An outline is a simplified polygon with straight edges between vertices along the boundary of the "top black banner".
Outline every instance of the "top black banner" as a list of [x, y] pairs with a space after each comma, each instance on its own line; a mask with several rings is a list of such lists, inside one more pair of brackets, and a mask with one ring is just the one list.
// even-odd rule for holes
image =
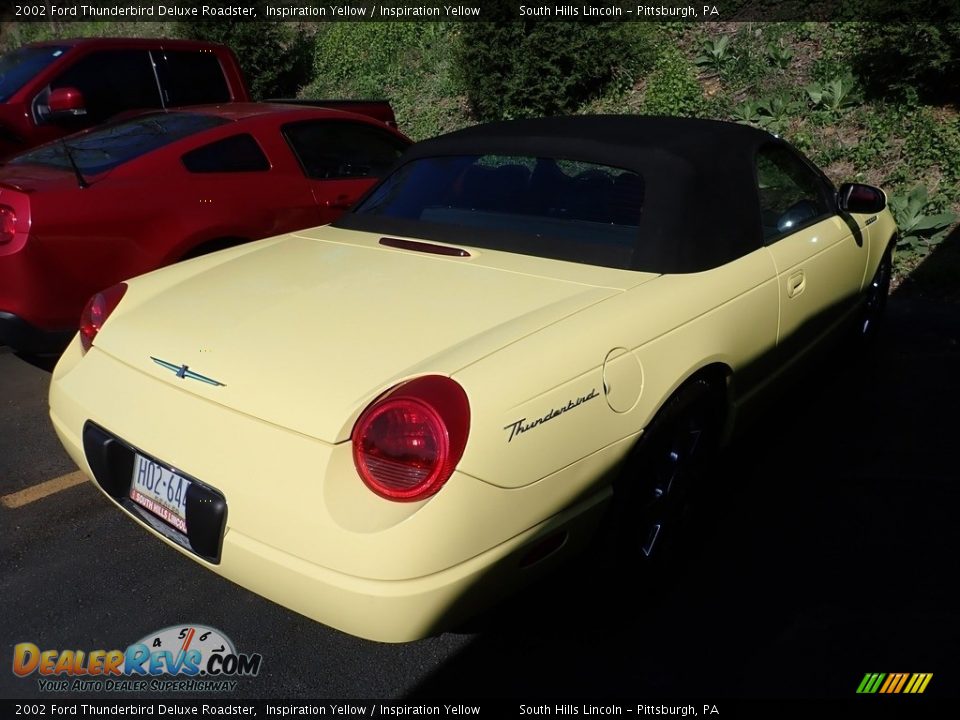
[[28, 0], [14, 3], [0, 11], [0, 19], [7, 21], [59, 23], [82, 22], [167, 22], [181, 20], [220, 22], [340, 22], [344, 21], [405, 22], [539, 22], [543, 21], [584, 22], [610, 21], [623, 22], [852, 21], [911, 23], [925, 21], [960, 22], [960, 3], [931, 0], [675, 0], [593, 0], [586, 2], [522, 0], [117, 0]]

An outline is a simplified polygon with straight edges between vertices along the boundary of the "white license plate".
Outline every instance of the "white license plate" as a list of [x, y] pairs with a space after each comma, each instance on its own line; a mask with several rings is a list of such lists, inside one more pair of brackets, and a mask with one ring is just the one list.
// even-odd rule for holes
[[185, 509], [187, 491], [191, 482], [162, 466], [136, 453], [129, 499], [146, 509], [182, 533], [187, 534], [186, 515]]

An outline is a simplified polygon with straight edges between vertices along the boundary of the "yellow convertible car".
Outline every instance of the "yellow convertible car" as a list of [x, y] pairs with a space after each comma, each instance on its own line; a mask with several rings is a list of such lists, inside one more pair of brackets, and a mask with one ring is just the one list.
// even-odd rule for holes
[[504, 122], [473, 127], [418, 144], [350, 211], [332, 225], [275, 237], [189, 261], [108, 288], [89, 300], [77, 335], [54, 372], [50, 394], [52, 423], [74, 461], [116, 505], [157, 537], [211, 570], [306, 616], [365, 638], [404, 642], [440, 631], [577, 549], [602, 526], [613, 525], [622, 550], [643, 562], [659, 553], [705, 452], [726, 434], [741, 408], [834, 328], [869, 336], [885, 303], [896, 231], [882, 191], [861, 184], [834, 185], [786, 142], [755, 128], [713, 121], [619, 116], [585, 116]]

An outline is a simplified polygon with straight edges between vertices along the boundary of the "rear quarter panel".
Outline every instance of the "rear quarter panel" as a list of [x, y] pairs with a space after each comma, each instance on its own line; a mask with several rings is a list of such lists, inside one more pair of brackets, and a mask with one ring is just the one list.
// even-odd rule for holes
[[[763, 248], [729, 264], [702, 273], [664, 276], [629, 290], [582, 311], [459, 371], [454, 377], [465, 387], [471, 402], [471, 435], [459, 469], [468, 474], [506, 489], [525, 486], [642, 431], [669, 396], [699, 369], [717, 362], [735, 371], [769, 351], [776, 343], [778, 296], [775, 272], [769, 255]], [[592, 393], [593, 397], [519, 435], [510, 431], [518, 420], [529, 423]], [[632, 444], [621, 442], [620, 451], [608, 458], [614, 463], [622, 459]], [[608, 367], [605, 387], [604, 362], [608, 356], [616, 358]], [[629, 389], [626, 396], [618, 394], [625, 383]]]

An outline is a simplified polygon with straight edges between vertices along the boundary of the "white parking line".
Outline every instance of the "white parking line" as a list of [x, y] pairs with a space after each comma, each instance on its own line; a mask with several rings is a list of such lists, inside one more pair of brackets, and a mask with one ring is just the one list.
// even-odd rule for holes
[[0, 505], [10, 509], [21, 507], [80, 484], [86, 481], [86, 476], [79, 470], [4, 496], [0, 497]]

